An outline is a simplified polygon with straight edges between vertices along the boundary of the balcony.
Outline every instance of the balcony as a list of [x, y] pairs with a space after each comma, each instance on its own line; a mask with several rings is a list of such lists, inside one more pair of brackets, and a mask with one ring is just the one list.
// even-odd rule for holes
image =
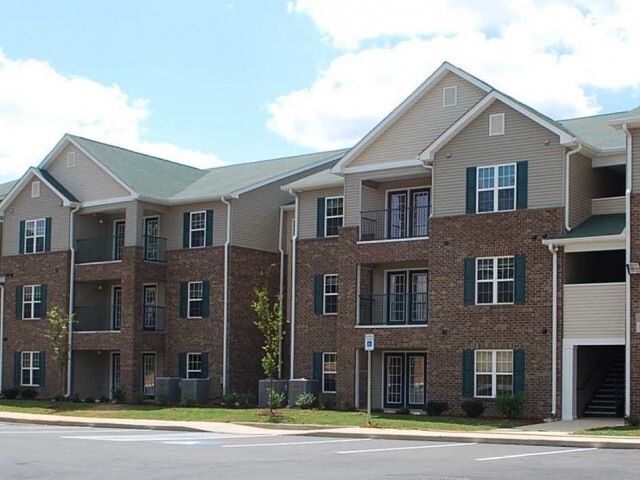
[[124, 236], [116, 236], [112, 237], [104, 238], [82, 239], [76, 240], [76, 263], [80, 264], [89, 263], [95, 263], [115, 261], [121, 261], [124, 242]]
[[625, 282], [611, 282], [609, 283], [570, 284], [564, 285], [564, 338], [568, 339], [587, 338], [623, 338], [625, 330]]
[[361, 212], [360, 227], [360, 241], [398, 240], [416, 238], [425, 238], [429, 236], [429, 221], [431, 206], [418, 206], [413, 207], [366, 211]]
[[113, 306], [83, 306], [75, 307], [75, 321], [73, 327], [74, 332], [103, 331], [119, 331], [121, 327], [121, 308]]
[[144, 305], [142, 312], [142, 322], [144, 331], [165, 331], [165, 308], [153, 305]]
[[360, 306], [358, 324], [360, 326], [390, 326], [413, 325], [426, 325], [428, 320], [428, 293], [397, 293], [395, 294], [381, 294], [359, 295]]
[[167, 239], [162, 237], [143, 235], [143, 257], [145, 261], [161, 263], [166, 263], [166, 259]]

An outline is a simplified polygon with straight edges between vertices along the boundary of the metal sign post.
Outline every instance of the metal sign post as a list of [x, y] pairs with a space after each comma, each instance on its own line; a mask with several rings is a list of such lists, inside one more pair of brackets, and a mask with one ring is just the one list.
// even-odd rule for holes
[[374, 349], [374, 334], [365, 334], [365, 351], [367, 351], [368, 366], [367, 369], [367, 424], [371, 424], [371, 391], [372, 375], [371, 362], [372, 352]]

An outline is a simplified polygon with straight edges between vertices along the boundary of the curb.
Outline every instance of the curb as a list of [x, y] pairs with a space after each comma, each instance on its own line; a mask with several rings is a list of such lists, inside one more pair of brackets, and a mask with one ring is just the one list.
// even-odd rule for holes
[[117, 423], [88, 421], [64, 420], [51, 420], [31, 419], [7, 417], [0, 415], [0, 422], [7, 422], [21, 424], [56, 426], [90, 427], [97, 428], [113, 428], [130, 429], [151, 430], [182, 431], [205, 432], [207, 431], [199, 428], [174, 425], [144, 425]]

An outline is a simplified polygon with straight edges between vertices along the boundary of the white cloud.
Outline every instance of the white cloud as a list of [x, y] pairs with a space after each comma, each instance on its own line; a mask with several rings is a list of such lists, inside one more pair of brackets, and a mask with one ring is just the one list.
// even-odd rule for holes
[[555, 118], [564, 118], [598, 113], [601, 108], [597, 98], [588, 93], [596, 89], [603, 89], [612, 93], [626, 87], [638, 88], [640, 84], [640, 63], [634, 60], [640, 50], [640, 2], [633, 0], [608, 1], [588, 0], [522, 0], [517, 1], [405, 0], [299, 0], [289, 4], [289, 12], [309, 16], [327, 41], [337, 48], [346, 50], [321, 71], [312, 86], [280, 96], [268, 105], [271, 116], [267, 126], [292, 142], [315, 148], [331, 148], [353, 144], [387, 114], [444, 61], [450, 61], [508, 94]]
[[38, 164], [65, 133], [71, 133], [199, 167], [212, 167], [222, 163], [216, 156], [182, 148], [174, 144], [145, 142], [142, 138], [143, 124], [148, 115], [147, 102], [141, 99], [131, 99], [117, 85], [107, 86], [83, 77], [64, 75], [54, 70], [48, 63], [35, 60], [15, 60], [6, 57], [0, 48], [0, 182], [18, 178], [29, 166]]

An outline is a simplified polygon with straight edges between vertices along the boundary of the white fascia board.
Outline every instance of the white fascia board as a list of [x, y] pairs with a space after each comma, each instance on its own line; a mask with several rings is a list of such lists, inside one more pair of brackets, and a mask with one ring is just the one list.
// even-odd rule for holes
[[548, 245], [564, 246], [573, 245], [602, 244], [616, 244], [623, 241], [627, 238], [625, 232], [615, 235], [570, 238], [552, 239], [543, 239], [541, 244]]
[[95, 200], [81, 203], [82, 208], [88, 208], [100, 206], [105, 206], [119, 203], [123, 203], [133, 201], [139, 198], [138, 196], [129, 196], [125, 197], [119, 197], [111, 198], [103, 200]]
[[289, 204], [287, 205], [282, 205], [280, 208], [281, 210], [286, 211], [295, 211], [295, 204]]
[[79, 203], [70, 201], [60, 192], [42, 175], [38, 169], [34, 167], [30, 167], [0, 203], [0, 210], [5, 210], [7, 205], [9, 205], [26, 185], [31, 180], [32, 176], [36, 177], [58, 196], [62, 201], [64, 206], [75, 206], [80, 205]]
[[179, 199], [170, 199], [155, 197], [147, 195], [140, 195], [135, 198], [144, 202], [166, 206], [183, 205], [198, 203], [205, 203], [219, 201], [221, 202], [223, 198], [230, 200], [238, 197], [231, 194], [225, 195], [207, 196]]
[[621, 127], [626, 124], [630, 128], [635, 128], [640, 127], [640, 117], [634, 117], [620, 118], [607, 122], [610, 126], [619, 130], [623, 128]]
[[287, 193], [291, 191], [298, 192], [302, 192], [311, 191], [329, 188], [337, 188], [345, 186], [343, 181], [328, 181], [321, 183], [299, 187], [293, 187], [292, 184], [282, 186], [281, 190]]
[[369, 172], [402, 168], [409, 167], [422, 166], [426, 163], [414, 157], [414, 159], [402, 160], [355, 167], [348, 167], [343, 170], [344, 175], [345, 174], [364, 173]]

